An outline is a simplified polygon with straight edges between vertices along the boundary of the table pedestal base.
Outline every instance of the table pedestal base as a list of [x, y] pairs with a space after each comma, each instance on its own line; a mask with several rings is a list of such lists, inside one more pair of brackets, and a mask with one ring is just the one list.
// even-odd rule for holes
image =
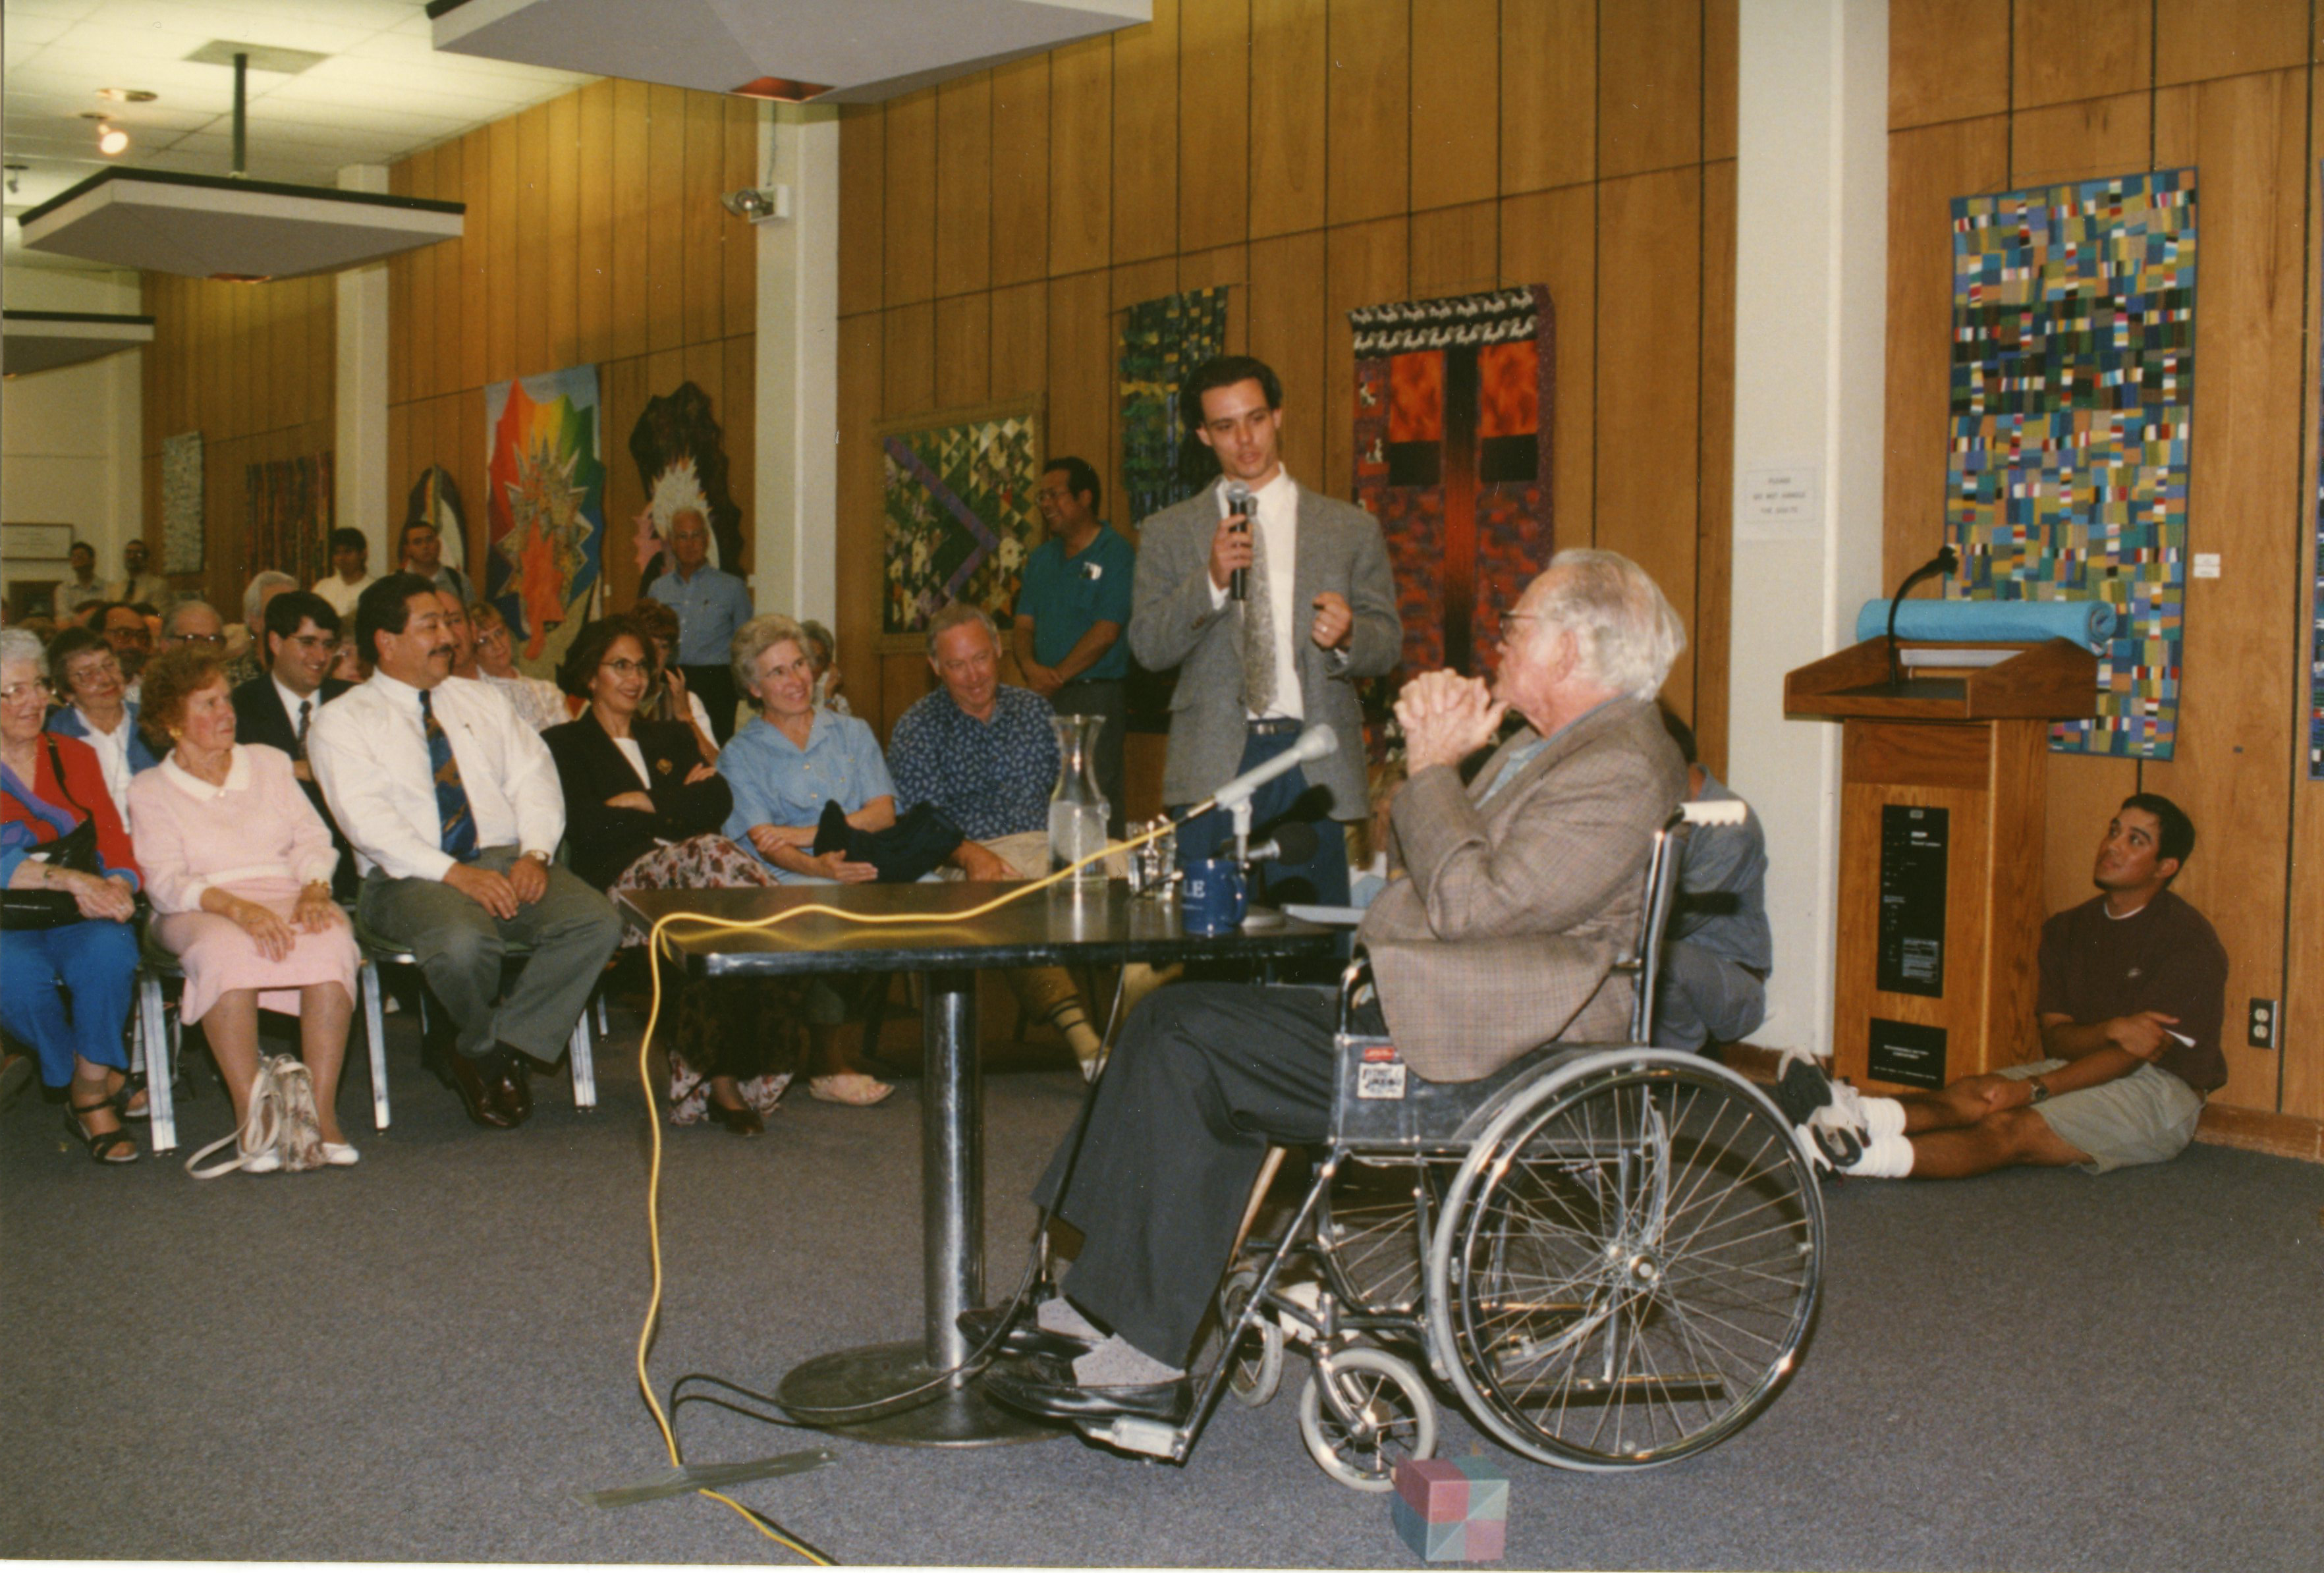
[[974, 1383], [914, 1401], [916, 1407], [871, 1412], [871, 1418], [828, 1421], [814, 1411], [876, 1403], [881, 1398], [919, 1386], [936, 1375], [920, 1342], [904, 1341], [843, 1350], [812, 1358], [787, 1375], [778, 1388], [777, 1399], [803, 1422], [835, 1435], [880, 1444], [931, 1447], [982, 1446], [1052, 1439], [1069, 1434], [1065, 1429], [1038, 1422], [988, 1399]]

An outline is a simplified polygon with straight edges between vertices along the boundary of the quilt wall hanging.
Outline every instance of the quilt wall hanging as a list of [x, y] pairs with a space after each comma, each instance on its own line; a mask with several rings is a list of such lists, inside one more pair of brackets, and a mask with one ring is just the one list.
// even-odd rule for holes
[[328, 452], [287, 460], [249, 464], [244, 466], [245, 502], [250, 562], [289, 573], [304, 584], [312, 584], [329, 572], [328, 538], [334, 520], [334, 475], [332, 453]]
[[2116, 608], [2117, 635], [2099, 656], [2093, 718], [2053, 726], [2051, 746], [2061, 751], [2168, 760], [2175, 741], [2182, 646], [2194, 358], [2197, 172], [2181, 169], [1955, 199], [1947, 532], [1963, 564], [1946, 593], [1973, 599], [2106, 599]]
[[203, 572], [206, 556], [203, 439], [198, 430], [163, 438], [161, 445], [161, 504], [163, 533], [161, 572], [168, 575]]
[[1209, 449], [1183, 431], [1176, 408], [1185, 373], [1226, 350], [1228, 289], [1218, 287], [1166, 296], [1132, 305], [1127, 309], [1120, 362], [1120, 392], [1123, 419], [1122, 496], [1114, 518], [1118, 524], [1135, 524], [1201, 489], [1218, 471]]
[[1453, 298], [1366, 307], [1351, 311], [1355, 355], [1354, 499], [1380, 521], [1396, 577], [1405, 639], [1401, 669], [1375, 685], [1376, 710], [1406, 677], [1436, 667], [1487, 671], [1498, 649], [1500, 618], [1553, 555], [1550, 480], [1554, 334], [1550, 291], [1536, 284]]
[[521, 667], [536, 675], [549, 676], [580, 627], [595, 613], [602, 582], [604, 520], [598, 375], [593, 364], [488, 386], [487, 543], [484, 594], [499, 607], [510, 629]]
[[646, 508], [631, 521], [641, 589], [674, 566], [667, 556], [671, 527], [677, 517], [691, 512], [705, 521], [709, 536], [709, 566], [741, 576], [749, 574], [742, 511], [731, 496], [728, 458], [709, 396], [690, 380], [669, 393], [650, 397], [629, 437], [629, 447], [648, 501]]
[[932, 615], [954, 600], [969, 600], [1008, 628], [1024, 565], [1040, 529], [1036, 499], [1043, 454], [1040, 406], [1020, 402], [920, 416], [883, 423], [876, 428], [882, 463], [883, 553], [881, 650], [918, 650]]

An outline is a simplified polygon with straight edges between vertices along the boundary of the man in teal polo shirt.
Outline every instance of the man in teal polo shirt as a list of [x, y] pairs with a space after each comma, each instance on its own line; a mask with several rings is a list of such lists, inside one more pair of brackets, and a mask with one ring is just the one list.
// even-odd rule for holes
[[1123, 768], [1128, 651], [1120, 639], [1130, 616], [1136, 549], [1096, 515], [1102, 486], [1091, 465], [1069, 455], [1048, 460], [1036, 497], [1049, 535], [1028, 558], [1014, 612], [1014, 653], [1028, 688], [1047, 699], [1056, 713], [1104, 717], [1096, 745], [1097, 778], [1109, 804], [1109, 833], [1120, 838], [1124, 822]]

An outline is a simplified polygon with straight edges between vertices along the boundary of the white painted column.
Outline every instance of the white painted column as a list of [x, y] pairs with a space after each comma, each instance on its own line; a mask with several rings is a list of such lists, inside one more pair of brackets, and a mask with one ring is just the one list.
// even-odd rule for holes
[[759, 224], [755, 391], [753, 598], [758, 609], [833, 623], [835, 619], [837, 422], [838, 117], [830, 107], [769, 106], [761, 112], [761, 143], [768, 186], [788, 188], [789, 216]]
[[[343, 271], [337, 278], [337, 345], [335, 411], [335, 526], [359, 528], [369, 540], [368, 570], [376, 575], [394, 567], [394, 544], [389, 538], [394, 521], [388, 517], [387, 439], [389, 291], [385, 263]], [[346, 166], [339, 171], [340, 189], [383, 193], [388, 189], [388, 170], [383, 166]]]
[[1851, 643], [1857, 608], [1881, 590], [1888, 0], [1750, 0], [1739, 9], [1735, 484], [1729, 779], [1761, 814], [1768, 842], [1767, 901], [1775, 947], [1768, 1019], [1752, 1041], [1772, 1047], [1831, 1053], [1840, 760], [1838, 724], [1783, 717], [1784, 673]]

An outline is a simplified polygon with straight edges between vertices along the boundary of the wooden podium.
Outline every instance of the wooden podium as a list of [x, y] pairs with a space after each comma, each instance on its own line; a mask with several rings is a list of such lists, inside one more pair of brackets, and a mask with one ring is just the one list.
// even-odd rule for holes
[[1789, 673], [1784, 683], [1786, 713], [1840, 719], [1843, 754], [1833, 1070], [1862, 1089], [1881, 1092], [1936, 1090], [1950, 1080], [2034, 1058], [2038, 941], [2043, 911], [2047, 722], [2089, 714], [2096, 685], [2095, 656], [2066, 639], [2034, 644], [1900, 642], [1908, 677], [1891, 686], [1886, 640], [1875, 638]]

